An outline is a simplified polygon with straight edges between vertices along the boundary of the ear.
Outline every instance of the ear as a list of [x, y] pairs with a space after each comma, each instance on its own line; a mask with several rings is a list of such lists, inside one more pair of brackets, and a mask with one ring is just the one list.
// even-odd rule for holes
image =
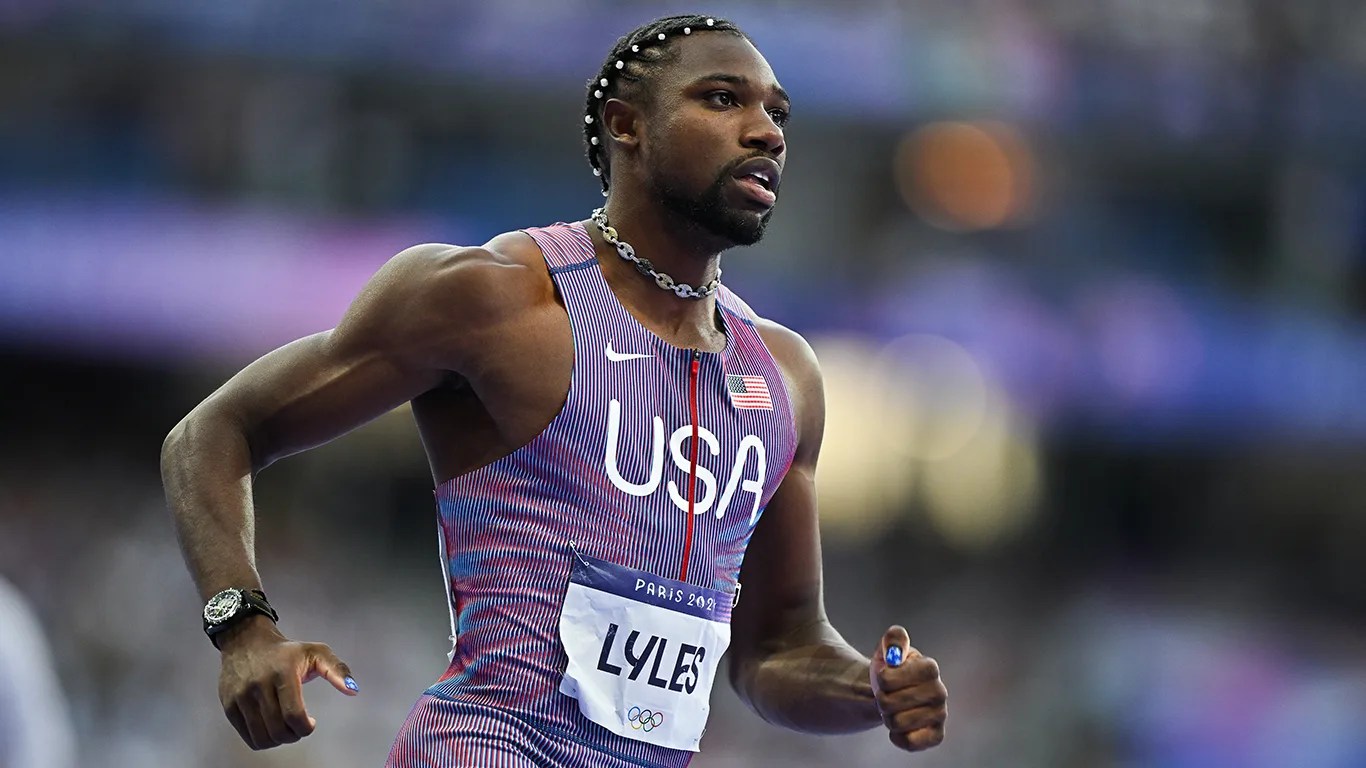
[[620, 150], [633, 151], [639, 146], [640, 132], [644, 126], [643, 115], [639, 108], [621, 99], [613, 98], [607, 100], [602, 110], [603, 130], [607, 140], [611, 142]]

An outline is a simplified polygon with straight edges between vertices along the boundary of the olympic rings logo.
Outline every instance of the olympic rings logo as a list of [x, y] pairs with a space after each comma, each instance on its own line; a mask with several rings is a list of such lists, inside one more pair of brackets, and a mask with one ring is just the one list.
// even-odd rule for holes
[[648, 709], [643, 709], [634, 705], [628, 712], [628, 721], [633, 729], [648, 733], [663, 724], [665, 717], [662, 712], [653, 712]]

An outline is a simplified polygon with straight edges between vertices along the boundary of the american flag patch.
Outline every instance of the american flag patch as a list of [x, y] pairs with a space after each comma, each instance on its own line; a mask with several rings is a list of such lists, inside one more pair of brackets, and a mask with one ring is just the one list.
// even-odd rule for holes
[[753, 409], [774, 410], [769, 390], [764, 377], [753, 375], [727, 375], [727, 389], [732, 404], [738, 409]]

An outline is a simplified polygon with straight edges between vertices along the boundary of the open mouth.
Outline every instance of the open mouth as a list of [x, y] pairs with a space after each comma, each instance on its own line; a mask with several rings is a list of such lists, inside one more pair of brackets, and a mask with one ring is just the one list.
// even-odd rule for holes
[[774, 190], [774, 182], [771, 176], [766, 171], [754, 171], [742, 175], [741, 180], [748, 180], [752, 179], [765, 189], [771, 192]]
[[776, 202], [776, 196], [764, 181], [752, 175], [745, 175], [736, 178], [738, 183], [751, 199], [767, 207], [772, 207]]
[[776, 201], [776, 190], [780, 180], [781, 170], [776, 162], [767, 158], [755, 158], [741, 164], [736, 170], [734, 178], [753, 200], [767, 207], [772, 207]]

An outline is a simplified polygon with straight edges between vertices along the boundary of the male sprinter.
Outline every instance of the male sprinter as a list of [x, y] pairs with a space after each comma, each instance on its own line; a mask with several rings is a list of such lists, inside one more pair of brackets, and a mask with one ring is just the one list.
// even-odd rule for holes
[[503, 234], [480, 247], [418, 246], [398, 254], [379, 271], [333, 330], [293, 342], [251, 364], [195, 409], [167, 437], [162, 472], [188, 567], [207, 602], [203, 624], [221, 653], [220, 700], [243, 740], [258, 750], [298, 740], [314, 730], [299, 684], [319, 675], [353, 696], [358, 689], [347, 666], [325, 645], [291, 641], [278, 631], [254, 564], [251, 478], [280, 458], [327, 441], [410, 400], [435, 480], [456, 645], [448, 671], [416, 703], [390, 752], [389, 766], [685, 766], [699, 746], [717, 665], [729, 649], [731, 684], [764, 720], [800, 731], [834, 733], [884, 726], [900, 749], [923, 750], [942, 741], [947, 695], [935, 662], [912, 649], [906, 630], [893, 625], [878, 642], [871, 662], [844, 641], [824, 615], [814, 478], [824, 419], [821, 377], [812, 351], [797, 334], [759, 317], [720, 283], [719, 252], [760, 240], [780, 188], [789, 102], [765, 59], [733, 24], [703, 16], [661, 18], [620, 40], [587, 90], [584, 122], [588, 156], [608, 198], [588, 220]]

